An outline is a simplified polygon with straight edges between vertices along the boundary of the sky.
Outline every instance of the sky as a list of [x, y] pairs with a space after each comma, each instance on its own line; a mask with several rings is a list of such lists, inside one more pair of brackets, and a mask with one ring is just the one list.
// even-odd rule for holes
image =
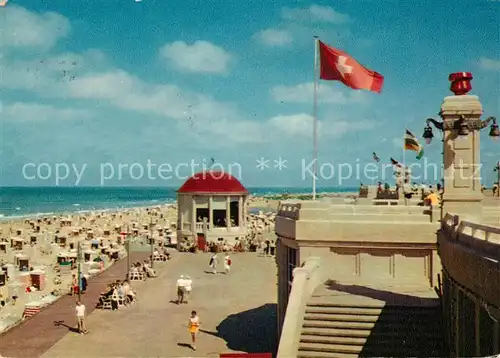
[[[436, 117], [444, 97], [450, 95], [448, 74], [465, 70], [473, 73], [472, 93], [479, 96], [484, 108], [484, 117], [499, 116], [500, 60], [500, 1], [388, 1], [306, 1], [150, 0], [22, 1], [11, 0], [0, 11], [0, 186], [62, 185], [67, 186], [178, 186], [191, 174], [210, 166], [230, 172], [248, 186], [308, 187], [312, 183], [314, 48], [313, 36], [345, 52], [370, 69], [386, 77], [381, 94], [353, 90], [336, 81], [319, 81], [318, 108], [318, 187], [353, 186], [391, 177], [391, 167], [382, 167], [391, 157], [408, 164], [417, 163], [414, 152], [402, 152], [402, 138], [406, 127], [420, 138], [427, 117]], [[482, 177], [487, 185], [496, 177], [492, 167], [500, 158], [500, 143], [491, 141], [485, 129], [481, 136]], [[438, 139], [425, 148], [425, 162], [436, 169], [441, 163], [442, 145]], [[372, 151], [380, 157], [379, 169], [373, 170]], [[436, 175], [433, 168], [422, 181], [432, 182]]]

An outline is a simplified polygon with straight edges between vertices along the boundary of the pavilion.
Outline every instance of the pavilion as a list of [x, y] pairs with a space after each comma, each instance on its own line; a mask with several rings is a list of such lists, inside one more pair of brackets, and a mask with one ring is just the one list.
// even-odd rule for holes
[[238, 179], [228, 173], [221, 171], [203, 171], [192, 176], [180, 187], [177, 193], [178, 211], [178, 246], [180, 247], [182, 242], [196, 243], [199, 249], [204, 250], [207, 243], [213, 242], [218, 243], [226, 242], [231, 245], [236, 245], [240, 239], [246, 238], [247, 229], [246, 211], [248, 192]]

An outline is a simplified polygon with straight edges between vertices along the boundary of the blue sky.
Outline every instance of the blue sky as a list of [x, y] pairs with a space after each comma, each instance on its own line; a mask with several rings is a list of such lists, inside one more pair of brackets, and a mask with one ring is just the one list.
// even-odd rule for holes
[[[500, 1], [359, 1], [325, 2], [189, 0], [174, 2], [157, 0], [65, 1], [12, 1], [4, 8], [0, 8], [0, 66], [2, 73], [0, 80], [0, 137], [1, 185], [127, 185], [176, 186], [192, 171], [182, 163], [210, 163], [210, 157], [227, 170], [231, 168], [247, 186], [309, 186], [311, 176], [301, 174], [312, 158], [312, 125], [313, 35], [318, 35], [323, 41], [348, 53], [361, 63], [386, 76], [382, 94], [350, 90], [338, 82], [320, 82], [319, 118], [320, 124], [319, 163], [324, 169], [319, 186], [356, 185], [370, 180], [363, 177], [340, 178], [329, 169], [338, 170], [340, 162], [362, 166], [370, 162], [374, 150], [385, 163], [391, 156], [402, 161], [401, 139], [406, 127], [420, 137], [427, 117], [436, 116], [444, 96], [450, 95], [448, 73], [470, 70], [474, 76], [472, 93], [480, 96], [486, 116], [499, 116], [500, 49], [498, 20]], [[500, 144], [491, 142], [484, 130], [481, 155], [486, 183], [491, 183], [494, 174], [491, 168], [500, 157]], [[437, 141], [425, 149], [427, 161], [440, 163], [441, 144]], [[70, 170], [67, 178], [55, 181], [56, 164], [63, 178], [66, 164]], [[269, 168], [255, 168], [259, 158], [267, 159]], [[281, 171], [273, 166], [280, 157], [287, 162]], [[404, 162], [413, 163], [414, 153], [406, 152]], [[42, 164], [41, 178], [36, 179], [36, 166]], [[82, 173], [78, 182], [75, 170]]]

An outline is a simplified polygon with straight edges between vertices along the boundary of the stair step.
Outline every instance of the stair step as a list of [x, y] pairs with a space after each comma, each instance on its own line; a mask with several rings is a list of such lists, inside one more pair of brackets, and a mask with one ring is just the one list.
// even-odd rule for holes
[[440, 303], [438, 299], [433, 302], [423, 304], [419, 303], [411, 304], [412, 303], [399, 304], [380, 302], [369, 302], [361, 304], [355, 304], [347, 302], [335, 302], [335, 303], [322, 300], [323, 299], [319, 297], [317, 298], [313, 297], [307, 304], [308, 307], [324, 307], [351, 308], [380, 309], [392, 309], [396, 310], [400, 309], [413, 310], [440, 310]]
[[379, 316], [375, 315], [374, 316], [362, 315], [358, 316], [354, 314], [340, 314], [318, 313], [306, 313], [304, 317], [305, 320], [337, 321], [340, 322], [376, 322], [380, 324], [389, 324], [397, 322], [400, 322], [405, 325], [422, 324], [422, 323], [428, 325], [432, 323], [439, 324], [439, 317], [430, 317], [426, 319], [419, 317], [406, 317], [401, 315], [397, 316], [395, 315], [387, 316], [383, 315]]
[[311, 314], [306, 312], [304, 319], [307, 320], [331, 321], [344, 322], [376, 322], [379, 316], [358, 316], [347, 314], [325, 314], [315, 313]]
[[[408, 333], [413, 333], [416, 331], [399, 331], [389, 330], [373, 331], [369, 329], [364, 330], [362, 329], [345, 328], [315, 327], [304, 327], [302, 329], [302, 334], [324, 337], [351, 337], [355, 338], [378, 337], [382, 338], [383, 337], [394, 339], [403, 339], [408, 337]], [[432, 330], [421, 330], [418, 334], [427, 340], [432, 339], [439, 336], [436, 331], [431, 329]]]
[[302, 334], [308, 335], [321, 336], [325, 336], [330, 337], [328, 336], [339, 337], [356, 337], [361, 338], [365, 337], [365, 338], [370, 336], [371, 332], [370, 330], [353, 329], [333, 328], [327, 328], [307, 327], [303, 327]]
[[337, 344], [328, 344], [306, 343], [300, 342], [299, 347], [299, 354], [305, 351], [311, 352], [327, 352], [336, 353], [359, 354], [363, 350], [362, 346], [347, 345]]
[[320, 336], [316, 336], [312, 335], [302, 334], [300, 338], [300, 342], [308, 343], [312, 343], [329, 344], [327, 345], [335, 344], [350, 345], [359, 346], [363, 347], [367, 340], [366, 336], [363, 338], [355, 337], [342, 337]]
[[389, 333], [402, 332], [407, 333], [412, 332], [417, 333], [421, 333], [429, 332], [435, 334], [441, 330], [440, 326], [436, 324], [425, 324], [425, 322], [412, 322], [413, 324], [406, 322], [386, 322], [352, 321], [326, 320], [324, 319], [309, 319], [304, 319], [303, 328], [328, 328], [350, 330], [363, 330], [374, 331], [373, 333], [377, 334], [381, 332]]
[[351, 307], [343, 307], [321, 306], [311, 306], [307, 305], [305, 313], [338, 314], [348, 314], [364, 316], [380, 316], [378, 315], [387, 316], [407, 316], [416, 316], [421, 317], [434, 316], [436, 315], [436, 311], [432, 309], [397, 309], [375, 308]]
[[309, 343], [326, 344], [332, 345], [330, 344], [352, 345], [364, 347], [367, 349], [378, 349], [378, 347], [389, 347], [392, 349], [401, 349], [405, 350], [418, 348], [419, 349], [425, 346], [426, 349], [431, 348], [434, 350], [439, 349], [442, 345], [442, 340], [438, 339], [425, 339], [425, 337], [416, 337], [416, 339], [412, 339], [411, 337], [403, 337], [396, 339], [393, 337], [382, 336], [378, 337], [343, 337], [321, 336], [302, 334], [299, 342]]
[[307, 351], [299, 351], [297, 355], [297, 358], [358, 358], [360, 354], [354, 353], [356, 354], [339, 353], [327, 352], [311, 351], [313, 352]]
[[303, 328], [330, 328], [347, 329], [362, 330], [366, 330], [370, 331], [376, 324], [372, 322], [338, 322], [334, 321], [310, 320], [305, 320], [303, 324]]
[[426, 347], [422, 346], [413, 348], [392, 346], [386, 345], [381, 345], [373, 349], [361, 346], [340, 344], [310, 343], [300, 342], [297, 356], [301, 357], [307, 354], [307, 357], [320, 357], [319, 353], [324, 353], [323, 357], [337, 357], [341, 354], [355, 355], [359, 356], [361, 353], [365, 356], [370, 357], [379, 357], [386, 356], [397, 357], [420, 356], [442, 356], [442, 350], [437, 347]]

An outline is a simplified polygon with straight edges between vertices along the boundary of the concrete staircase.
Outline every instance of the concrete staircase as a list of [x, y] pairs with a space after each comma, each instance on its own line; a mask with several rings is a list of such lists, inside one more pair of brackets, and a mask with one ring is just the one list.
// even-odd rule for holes
[[373, 301], [362, 303], [354, 301], [353, 303], [339, 302], [324, 302], [311, 300], [306, 308], [306, 313], [301, 335], [298, 358], [361, 357], [434, 357], [445, 356], [443, 349], [443, 338], [441, 330], [441, 314], [439, 305], [404, 305]]

